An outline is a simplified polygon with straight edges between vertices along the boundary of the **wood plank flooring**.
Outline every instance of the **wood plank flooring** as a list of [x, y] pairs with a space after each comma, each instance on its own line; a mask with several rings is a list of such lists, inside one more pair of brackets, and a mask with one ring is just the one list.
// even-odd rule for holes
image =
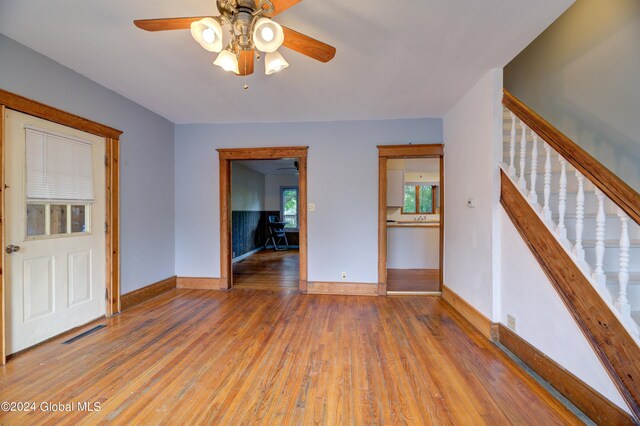
[[512, 361], [475, 331], [439, 298], [413, 297], [358, 297], [299, 294], [292, 292], [239, 289], [227, 292], [175, 289], [134, 307], [120, 315], [100, 321], [108, 326], [67, 346], [60, 343], [70, 336], [61, 337], [15, 357], [0, 369], [0, 393], [3, 401], [25, 401], [59, 403], [100, 402], [100, 411], [43, 412], [0, 412], [0, 424], [93, 424], [109, 422], [116, 424], [205, 424], [228, 425], [253, 424], [459, 424], [470, 425], [579, 424], [578, 420], [534, 381], [519, 370]]
[[299, 250], [292, 248], [286, 251], [275, 251], [272, 249], [268, 249], [258, 252], [239, 262], [233, 263], [233, 287], [237, 288], [297, 290], [299, 287]]
[[440, 285], [439, 281], [440, 269], [387, 269], [387, 291], [405, 291], [436, 292], [440, 291]]

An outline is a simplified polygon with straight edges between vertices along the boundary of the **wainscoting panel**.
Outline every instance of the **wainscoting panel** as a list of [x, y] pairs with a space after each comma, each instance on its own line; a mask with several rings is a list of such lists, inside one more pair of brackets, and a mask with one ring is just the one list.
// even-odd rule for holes
[[232, 219], [231, 223], [232, 229], [232, 257], [237, 257], [263, 246], [266, 240], [266, 231], [267, 233], [266, 221], [267, 213], [264, 211], [232, 211]]
[[[270, 215], [280, 216], [280, 211], [232, 211], [232, 220], [231, 224], [232, 230], [232, 257], [236, 258], [259, 248], [263, 247], [268, 237], [267, 217]], [[287, 239], [290, 246], [297, 246], [299, 243], [299, 234], [296, 230], [295, 232], [287, 232]]]

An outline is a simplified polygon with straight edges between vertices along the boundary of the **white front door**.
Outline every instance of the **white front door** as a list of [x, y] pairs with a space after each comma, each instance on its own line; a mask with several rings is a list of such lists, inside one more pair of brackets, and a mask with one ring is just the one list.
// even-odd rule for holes
[[6, 249], [7, 354], [15, 353], [70, 329], [105, 315], [105, 170], [104, 166], [105, 140], [96, 136], [7, 109], [5, 132], [5, 175]]

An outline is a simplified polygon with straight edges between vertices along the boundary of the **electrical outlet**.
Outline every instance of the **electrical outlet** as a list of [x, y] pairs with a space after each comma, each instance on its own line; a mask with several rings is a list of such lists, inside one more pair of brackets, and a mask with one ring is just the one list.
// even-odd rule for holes
[[346, 272], [342, 272], [341, 274], [341, 278], [344, 280], [346, 280], [347, 276], [347, 273]]
[[517, 330], [516, 329], [516, 321], [515, 317], [511, 315], [507, 315], [507, 327], [513, 331]]
[[316, 206], [315, 203], [308, 203], [308, 211], [313, 212], [316, 210]]

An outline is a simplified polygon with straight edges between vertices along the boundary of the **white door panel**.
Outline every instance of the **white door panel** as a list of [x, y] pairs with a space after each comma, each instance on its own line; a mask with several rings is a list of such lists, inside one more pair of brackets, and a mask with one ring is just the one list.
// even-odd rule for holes
[[91, 250], [87, 250], [68, 254], [68, 271], [69, 297], [68, 306], [70, 307], [85, 302], [90, 301], [92, 296], [91, 291], [92, 284], [91, 267], [91, 263], [92, 255]]
[[[6, 244], [20, 246], [19, 251], [7, 255], [6, 293], [7, 313], [7, 354], [15, 353], [70, 329], [84, 324], [105, 314], [105, 237], [103, 225], [105, 221], [105, 170], [104, 166], [105, 140], [93, 135], [13, 111], [6, 111], [5, 146], [6, 167], [5, 182], [8, 187], [5, 192], [6, 232]], [[25, 127], [37, 129], [90, 143], [93, 168], [94, 202], [81, 201], [41, 200], [28, 202], [26, 196], [26, 156]]]
[[24, 322], [28, 322], [39, 318], [48, 314], [54, 314], [54, 285], [53, 256], [46, 256], [27, 259], [23, 260], [23, 276], [22, 287], [24, 291], [23, 296]]

